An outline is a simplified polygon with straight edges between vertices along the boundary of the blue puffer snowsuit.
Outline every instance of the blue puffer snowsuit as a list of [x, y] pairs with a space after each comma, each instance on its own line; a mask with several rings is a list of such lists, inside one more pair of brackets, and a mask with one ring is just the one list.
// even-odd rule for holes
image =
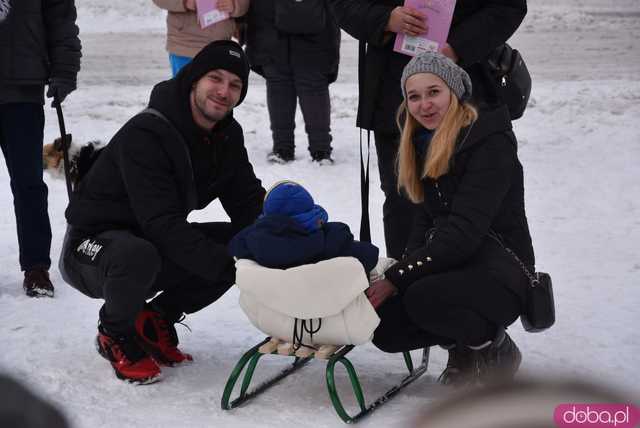
[[369, 243], [356, 241], [346, 224], [338, 222], [329, 222], [314, 231], [308, 231], [300, 223], [285, 215], [272, 215], [262, 215], [253, 225], [247, 227], [237, 234], [229, 244], [230, 252], [234, 257], [251, 259], [265, 267], [282, 269], [316, 262], [342, 256], [352, 256], [357, 258], [362, 264], [367, 273], [373, 269], [378, 259], [378, 248]]

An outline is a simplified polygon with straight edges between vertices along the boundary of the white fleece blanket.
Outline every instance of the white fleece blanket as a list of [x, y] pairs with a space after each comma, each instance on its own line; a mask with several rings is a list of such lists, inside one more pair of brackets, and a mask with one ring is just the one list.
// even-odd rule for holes
[[357, 345], [369, 342], [380, 320], [364, 293], [369, 284], [362, 266], [354, 257], [338, 257], [330, 260], [283, 270], [265, 268], [250, 260], [242, 259], [236, 262], [236, 284], [241, 291], [239, 301], [241, 307], [253, 325], [267, 335], [287, 341], [293, 341], [293, 331], [295, 318], [312, 321], [315, 329], [320, 318], [322, 323], [320, 329], [311, 336], [307, 331], [302, 334], [302, 343], [309, 345], [330, 344], [334, 345], [353, 344]]

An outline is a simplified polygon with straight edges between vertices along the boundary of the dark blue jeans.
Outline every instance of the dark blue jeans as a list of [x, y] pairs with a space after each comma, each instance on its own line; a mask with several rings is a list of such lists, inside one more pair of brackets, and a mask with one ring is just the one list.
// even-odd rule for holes
[[288, 66], [281, 66], [269, 65], [263, 67], [267, 90], [267, 101], [273, 138], [273, 150], [294, 150], [294, 139], [295, 115], [297, 100], [299, 100], [305, 124], [305, 128], [308, 138], [310, 152], [320, 151], [331, 152], [330, 113], [329, 79], [327, 75], [318, 71]]
[[51, 229], [48, 214], [48, 206], [47, 202], [48, 190], [43, 180], [43, 160], [42, 156], [44, 117], [43, 105], [34, 103], [9, 103], [0, 105], [0, 144], [5, 160], [10, 178], [10, 184], [13, 196], [19, 247], [19, 260], [22, 271], [37, 268], [49, 269], [51, 263], [50, 259]]

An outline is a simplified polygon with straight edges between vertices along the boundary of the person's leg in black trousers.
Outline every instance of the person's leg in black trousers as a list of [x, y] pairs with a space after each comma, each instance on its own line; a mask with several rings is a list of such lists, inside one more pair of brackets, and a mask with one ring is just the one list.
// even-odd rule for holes
[[329, 90], [329, 83], [327, 74], [305, 67], [300, 67], [294, 68], [294, 78], [296, 91], [299, 101], [305, 123], [305, 128], [308, 138], [309, 146], [309, 150], [314, 160], [330, 159], [332, 137], [330, 133], [330, 116], [331, 110]]
[[48, 189], [43, 180], [42, 153], [44, 114], [42, 105], [35, 103], [11, 103], [0, 105], [0, 144], [5, 160], [10, 178], [10, 184], [13, 195], [19, 248], [19, 264], [27, 277], [35, 272], [42, 273], [42, 278], [36, 278], [38, 282], [46, 281], [45, 293], [28, 293], [32, 291], [25, 282], [25, 291], [30, 295], [53, 295], [53, 287], [49, 281], [47, 272], [50, 266], [51, 229], [48, 213]]
[[66, 282], [90, 297], [102, 298], [105, 302], [100, 311], [96, 347], [100, 355], [109, 361], [118, 378], [134, 383], [151, 383], [157, 381], [161, 373], [158, 364], [144, 348], [135, 330], [135, 319], [145, 306], [145, 299], [149, 296], [152, 285], [160, 269], [161, 261], [158, 251], [152, 244], [127, 231], [108, 231], [92, 236], [85, 236], [68, 228], [65, 238], [59, 266], [62, 275]]
[[[441, 382], [447, 384], [464, 384], [475, 381], [480, 377], [487, 379], [500, 372], [513, 376], [520, 363], [520, 352], [504, 330], [518, 318], [521, 311], [519, 298], [486, 269], [475, 267], [430, 275], [412, 284], [402, 297], [395, 297], [384, 303], [379, 311], [381, 322], [374, 335], [373, 342], [380, 349], [387, 352], [398, 352], [438, 344], [448, 349], [449, 355], [447, 367], [440, 377]], [[484, 367], [480, 371], [473, 367]]]
[[415, 205], [397, 190], [396, 160], [400, 137], [398, 133], [391, 133], [375, 131], [374, 135], [378, 161], [378, 166], [382, 190], [385, 196], [385, 200], [383, 204], [383, 220], [386, 249], [387, 256], [399, 260], [402, 256], [406, 247], [414, 220]]
[[152, 287], [161, 268], [162, 262], [157, 249], [149, 242], [125, 230], [115, 230], [101, 233], [94, 236], [86, 236], [78, 235], [70, 237], [68, 232], [65, 238], [60, 266], [63, 278], [75, 288], [91, 297], [104, 299], [105, 303], [100, 311], [100, 323], [113, 334], [130, 334], [133, 330], [136, 317], [143, 308], [147, 297], [151, 295]]
[[479, 346], [495, 338], [498, 329], [506, 328], [517, 319], [522, 309], [517, 296], [486, 270], [473, 267], [469, 269], [455, 270], [428, 276], [410, 286], [403, 295], [403, 303], [409, 318], [422, 329], [442, 337], [450, 338], [455, 342], [470, 346]]
[[[153, 291], [163, 291], [152, 300], [151, 304], [165, 314], [169, 320], [176, 320], [184, 313], [194, 313], [216, 301], [235, 283], [235, 270], [234, 265], [230, 264], [220, 277], [213, 281], [204, 279], [189, 273], [169, 260], [163, 259], [162, 269], [158, 275], [152, 287]], [[210, 223], [191, 223], [196, 227], [219, 244], [226, 246], [234, 235], [230, 223], [220, 222], [212, 222]]]
[[273, 145], [273, 153], [279, 155], [282, 161], [290, 161], [294, 159], [295, 145], [294, 140], [295, 116], [297, 101], [293, 73], [291, 69], [287, 66], [268, 65], [263, 67], [263, 70], [266, 81], [267, 95], [267, 105], [269, 114], [272, 133]]

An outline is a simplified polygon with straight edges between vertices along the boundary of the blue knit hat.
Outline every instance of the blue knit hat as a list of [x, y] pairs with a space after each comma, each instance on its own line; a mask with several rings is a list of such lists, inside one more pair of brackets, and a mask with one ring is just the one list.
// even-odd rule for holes
[[291, 217], [295, 220], [308, 231], [312, 232], [319, 229], [322, 225], [328, 221], [328, 214], [321, 206], [315, 205], [312, 197], [308, 191], [301, 185], [292, 181], [286, 181], [276, 182], [266, 194], [263, 206], [263, 215], [283, 215]]

